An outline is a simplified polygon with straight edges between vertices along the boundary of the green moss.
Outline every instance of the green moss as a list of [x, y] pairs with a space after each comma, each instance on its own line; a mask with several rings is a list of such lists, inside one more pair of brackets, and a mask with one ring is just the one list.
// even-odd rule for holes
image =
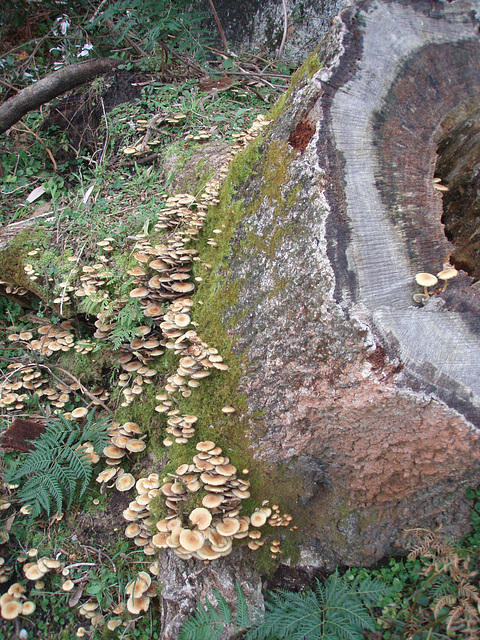
[[289, 87], [284, 95], [272, 107], [267, 114], [267, 119], [272, 120], [281, 115], [284, 111], [294, 91], [301, 83], [306, 84], [321, 67], [320, 61], [318, 55], [321, 47], [321, 43], [314, 51], [310, 53], [304, 63], [292, 75]]

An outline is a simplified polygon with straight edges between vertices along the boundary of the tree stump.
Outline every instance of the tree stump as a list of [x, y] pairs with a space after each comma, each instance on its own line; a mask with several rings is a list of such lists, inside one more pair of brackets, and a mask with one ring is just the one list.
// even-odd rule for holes
[[[468, 243], [478, 239], [478, 218], [469, 210], [465, 224], [462, 202], [475, 206], [480, 98], [480, 46], [477, 2], [414, 2], [367, 0], [343, 10], [325, 41], [305, 65], [305, 74], [287, 95], [283, 109], [264, 137], [247, 178], [234, 184], [228, 205], [243, 209], [223, 268], [221, 294], [236, 288], [238, 300], [224, 311], [224, 321], [246, 366], [241, 384], [251, 414], [250, 435], [255, 456], [286, 468], [289, 485], [300, 484], [295, 517], [303, 525], [302, 556], [304, 564], [369, 563], [399, 548], [404, 527], [442, 527], [444, 532], [459, 535], [469, 528], [469, 505], [464, 489], [480, 482], [479, 428], [480, 424], [480, 294], [474, 252]], [[438, 273], [449, 259], [464, 271], [442, 292], [439, 286], [421, 307], [411, 297], [422, 289], [414, 282], [416, 272]], [[450, 188], [446, 213], [432, 179], [437, 176]], [[464, 228], [461, 244], [455, 246], [455, 229]], [[447, 239], [442, 219], [450, 218]]]

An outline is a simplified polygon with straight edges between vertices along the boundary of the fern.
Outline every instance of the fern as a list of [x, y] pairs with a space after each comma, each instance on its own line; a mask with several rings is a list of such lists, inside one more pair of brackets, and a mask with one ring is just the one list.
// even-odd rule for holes
[[236, 614], [235, 621], [238, 627], [242, 629], [247, 629], [251, 624], [251, 622], [246, 600], [245, 595], [237, 579], [235, 585], [235, 589], [237, 597], [237, 601]]
[[250, 624], [250, 619], [247, 608], [245, 596], [238, 581], [236, 581], [235, 588], [237, 599], [237, 614], [234, 622], [234, 620], [230, 606], [225, 599], [216, 589], [212, 589], [212, 593], [216, 601], [216, 608], [208, 598], [207, 598], [204, 606], [200, 601], [197, 601], [197, 610], [185, 621], [184, 621], [178, 635], [178, 640], [220, 640], [221, 634], [226, 625], [234, 625], [241, 629], [246, 629]]
[[68, 508], [76, 497], [81, 497], [85, 493], [92, 476], [93, 466], [83, 443], [90, 442], [97, 453], [101, 452], [108, 442], [107, 421], [94, 421], [95, 412], [91, 411], [83, 427], [60, 416], [46, 420], [46, 430], [35, 442], [35, 448], [24, 456], [18, 464], [10, 467], [4, 475], [4, 481], [14, 484], [23, 483], [17, 494], [20, 504], [31, 506], [30, 517], [37, 517], [44, 511], [49, 517], [52, 512], [61, 512], [64, 505]]
[[271, 599], [268, 603], [264, 621], [246, 633], [247, 640], [277, 639], [300, 640], [364, 640], [363, 630], [375, 630], [374, 621], [367, 608], [376, 603], [387, 593], [388, 588], [381, 581], [366, 578], [359, 583], [349, 584], [335, 572], [323, 584], [317, 580], [315, 591], [310, 590], [300, 593], [281, 591], [271, 594]]
[[143, 315], [139, 301], [134, 299], [126, 305], [117, 315], [115, 319], [115, 326], [109, 334], [108, 339], [113, 342], [113, 345], [115, 350], [119, 349], [122, 343], [131, 341], [135, 335], [138, 328], [139, 320]]

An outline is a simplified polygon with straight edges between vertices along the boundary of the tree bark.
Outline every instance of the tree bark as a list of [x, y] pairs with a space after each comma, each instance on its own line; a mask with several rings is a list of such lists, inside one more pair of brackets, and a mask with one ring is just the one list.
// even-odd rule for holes
[[100, 58], [70, 65], [52, 73], [24, 89], [0, 105], [0, 135], [6, 131], [27, 113], [38, 108], [43, 104], [67, 92], [72, 89], [114, 69], [120, 64], [122, 60], [117, 60], [105, 58]]
[[[412, 295], [421, 291], [414, 278], [418, 271], [439, 272], [454, 248], [443, 232], [441, 194], [432, 186], [441, 145], [457, 130], [464, 134], [480, 104], [480, 44], [478, 34], [478, 2], [418, 2], [366, 0], [343, 10], [318, 52], [319, 69], [315, 72], [313, 59], [306, 64], [305, 75], [286, 99], [285, 108], [263, 139], [259, 157], [247, 179], [234, 185], [230, 205], [243, 212], [232, 240], [219, 295], [238, 290], [238, 301], [225, 311], [223, 319], [237, 341], [236, 352], [248, 364], [241, 383], [251, 414], [251, 436], [256, 457], [288, 469], [290, 487], [300, 482], [295, 516], [307, 523], [303, 535], [303, 555], [312, 564], [367, 563], [399, 550], [403, 528], [425, 526], [459, 535], [470, 526], [464, 488], [480, 483], [480, 289], [465, 271], [442, 292], [439, 287], [423, 307], [414, 303]], [[461, 144], [458, 156], [443, 163], [441, 177], [455, 190], [469, 149]]]

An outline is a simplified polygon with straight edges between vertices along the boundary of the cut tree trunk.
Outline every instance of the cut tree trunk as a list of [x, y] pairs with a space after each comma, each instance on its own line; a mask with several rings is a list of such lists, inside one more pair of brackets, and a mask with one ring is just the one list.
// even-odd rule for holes
[[224, 312], [224, 321], [237, 341], [236, 351], [248, 364], [241, 383], [252, 417], [250, 434], [255, 455], [273, 465], [285, 465], [293, 487], [300, 478], [295, 517], [306, 523], [302, 539], [304, 564], [370, 563], [402, 546], [402, 529], [415, 526], [442, 527], [445, 532], [459, 535], [469, 529], [469, 506], [464, 489], [480, 483], [480, 290], [465, 270], [442, 292], [439, 286], [423, 307], [413, 302], [412, 295], [422, 291], [413, 278], [418, 271], [439, 272], [456, 249], [446, 237], [442, 221], [442, 194], [433, 187], [435, 171], [460, 199], [466, 165], [470, 186], [476, 173], [471, 165], [478, 147], [458, 145], [458, 153], [437, 158], [457, 130], [468, 140], [468, 126], [480, 107], [480, 55], [478, 2], [416, 2], [367, 0], [344, 10], [318, 51], [319, 69], [313, 74], [311, 58], [305, 76], [288, 95], [283, 112], [270, 126], [248, 178], [236, 184], [229, 205], [246, 211], [238, 222], [225, 267], [221, 295], [237, 287], [238, 301]]
[[27, 87], [0, 105], [0, 135], [6, 131], [29, 112], [38, 108], [47, 102], [66, 93], [72, 89], [112, 70], [118, 66], [123, 61], [107, 58], [101, 58], [73, 64], [56, 71]]

